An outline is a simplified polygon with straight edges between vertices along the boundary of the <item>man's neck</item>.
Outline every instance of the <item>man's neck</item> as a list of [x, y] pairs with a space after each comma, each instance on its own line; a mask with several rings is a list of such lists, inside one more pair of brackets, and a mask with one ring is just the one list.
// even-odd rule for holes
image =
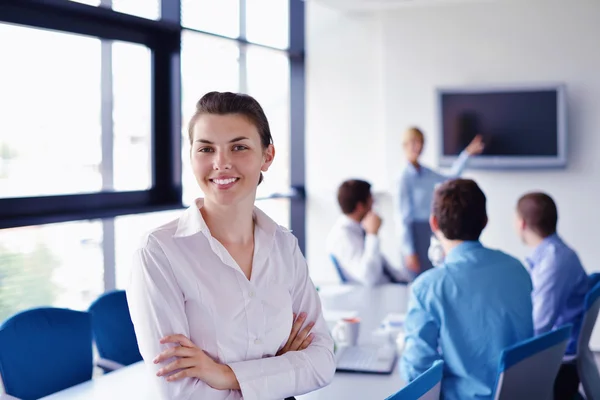
[[455, 248], [465, 242], [462, 240], [454, 240], [442, 239], [441, 242], [443, 248], [446, 255]]

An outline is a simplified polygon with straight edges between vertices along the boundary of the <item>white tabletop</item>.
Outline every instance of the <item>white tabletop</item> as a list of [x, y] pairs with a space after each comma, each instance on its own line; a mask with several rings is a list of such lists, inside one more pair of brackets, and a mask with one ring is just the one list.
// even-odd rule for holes
[[[390, 312], [405, 312], [407, 307], [407, 287], [400, 285], [387, 285], [371, 289], [347, 286], [320, 287], [320, 293], [325, 313], [350, 312], [357, 314], [361, 319], [360, 342], [368, 341], [371, 332], [377, 328], [382, 320]], [[147, 371], [142, 361], [133, 365], [121, 369], [44, 398], [42, 400], [72, 400], [76, 399], [97, 400], [127, 400], [134, 399], [159, 400], [152, 381], [152, 375]], [[338, 372], [329, 386], [314, 392], [300, 396], [296, 396], [298, 400], [353, 399], [384, 399], [397, 391], [404, 385], [396, 369], [391, 375], [380, 375], [345, 373]]]
[[[368, 288], [353, 286], [336, 286], [319, 288], [325, 316], [333, 310], [340, 311], [355, 312], [361, 318], [361, 325], [359, 342], [368, 342], [372, 332], [378, 328], [381, 322], [388, 313], [405, 313], [407, 309], [408, 295], [407, 286], [399, 285], [386, 285], [375, 288]], [[380, 375], [337, 372], [331, 384], [325, 388], [300, 396], [295, 396], [299, 400], [362, 399], [382, 400], [396, 392], [405, 385], [396, 368], [391, 375]]]

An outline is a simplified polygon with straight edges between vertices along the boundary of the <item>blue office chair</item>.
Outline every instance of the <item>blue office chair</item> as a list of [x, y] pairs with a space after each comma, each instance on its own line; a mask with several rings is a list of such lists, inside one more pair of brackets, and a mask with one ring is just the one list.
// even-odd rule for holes
[[589, 275], [589, 284], [590, 290], [594, 288], [599, 282], [600, 284], [600, 273], [596, 272]]
[[120, 290], [107, 293], [102, 295], [92, 303], [88, 310], [91, 316], [93, 333], [96, 346], [101, 359], [97, 360], [97, 364], [107, 372], [129, 365], [142, 360], [129, 310], [125, 291]]
[[581, 328], [578, 340], [578, 347], [576, 360], [578, 372], [585, 395], [588, 400], [600, 400], [600, 374], [595, 359], [594, 353], [590, 350], [589, 345], [590, 339], [600, 311], [600, 283], [597, 283], [587, 294], [585, 300], [585, 309]]
[[386, 400], [438, 400], [440, 396], [444, 362], [440, 360], [438, 360], [426, 371], [395, 394], [387, 398]]
[[4, 322], [0, 328], [0, 372], [6, 393], [22, 400], [35, 400], [91, 379], [93, 368], [91, 319], [89, 313], [57, 308], [37, 308], [18, 313]]
[[555, 330], [521, 342], [506, 349], [501, 353], [495, 390], [495, 400], [534, 399], [552, 399], [554, 382], [560, 367], [573, 326], [569, 324]]
[[338, 261], [334, 255], [330, 255], [330, 258], [337, 272], [339, 277], [342, 284], [344, 284], [348, 283], [348, 279], [345, 276], [342, 270]]

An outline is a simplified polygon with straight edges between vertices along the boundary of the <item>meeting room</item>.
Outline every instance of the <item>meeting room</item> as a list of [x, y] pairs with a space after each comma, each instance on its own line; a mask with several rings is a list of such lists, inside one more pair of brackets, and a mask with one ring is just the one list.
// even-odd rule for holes
[[600, 269], [595, 232], [600, 220], [595, 200], [600, 191], [600, 115], [593, 104], [600, 104], [599, 0], [4, 0], [0, 4], [0, 400], [344, 400], [600, 400]]

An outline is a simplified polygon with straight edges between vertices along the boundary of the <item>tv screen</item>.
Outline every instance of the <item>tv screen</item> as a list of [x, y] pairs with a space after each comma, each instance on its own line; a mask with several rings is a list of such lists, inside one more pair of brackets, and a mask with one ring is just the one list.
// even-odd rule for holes
[[481, 134], [486, 145], [484, 152], [470, 161], [469, 166], [482, 168], [547, 167], [560, 167], [566, 165], [566, 122], [564, 98], [564, 91], [562, 86], [513, 89], [439, 89], [438, 96], [440, 117], [441, 147], [440, 166], [449, 166], [476, 135]]

